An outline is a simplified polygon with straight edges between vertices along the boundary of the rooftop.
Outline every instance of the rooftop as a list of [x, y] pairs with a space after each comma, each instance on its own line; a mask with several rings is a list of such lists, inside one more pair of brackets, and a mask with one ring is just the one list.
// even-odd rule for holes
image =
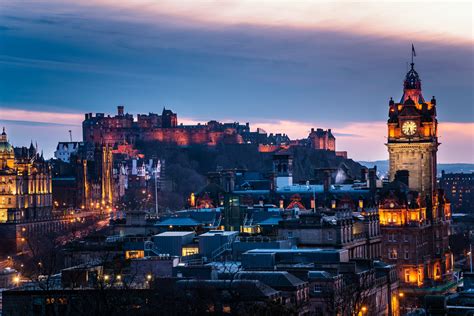
[[164, 232], [156, 235], [154, 236], [165, 237], [170, 237], [183, 236], [194, 235], [195, 233], [191, 231], [167, 231], [169, 232]]
[[218, 230], [214, 230], [207, 232], [198, 236], [215, 236], [217, 235], [230, 236], [238, 234], [238, 232], [236, 231], [229, 231]]

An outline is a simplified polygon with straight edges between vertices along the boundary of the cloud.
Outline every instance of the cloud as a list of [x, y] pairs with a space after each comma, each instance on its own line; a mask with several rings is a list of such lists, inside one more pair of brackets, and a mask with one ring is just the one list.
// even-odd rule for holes
[[[97, 12], [107, 11], [115, 20], [143, 21], [158, 23], [161, 19], [176, 26], [190, 26], [206, 28], [217, 28], [250, 25], [262, 27], [281, 27], [303, 29], [334, 30], [356, 34], [372, 35], [416, 39], [431, 39], [448, 38], [454, 41], [472, 42], [472, 2], [440, 2], [412, 1], [408, 2], [370, 1], [359, 3], [351, 1], [329, 2], [278, 0], [256, 2], [251, 0], [203, 1], [198, 2], [191, 0], [162, 0], [158, 2], [151, 2], [147, 0], [95, 0], [80, 4], [65, 4], [61, 1], [51, 0], [41, 4], [31, 3], [30, 9], [37, 13], [45, 13], [53, 8], [57, 11], [63, 13], [77, 12], [88, 13], [94, 16], [101, 15]], [[421, 11], [427, 18], [420, 18]], [[14, 8], [19, 2], [9, 5]]]
[[[286, 131], [293, 138], [306, 136], [311, 127], [332, 128], [338, 140], [338, 148], [347, 149], [354, 157], [386, 157], [383, 121], [386, 117], [389, 96], [399, 97], [412, 41], [416, 41], [417, 54], [416, 67], [421, 76], [426, 99], [433, 94], [437, 95], [439, 120], [471, 125], [474, 120], [472, 38], [470, 4], [408, 3], [321, 4], [316, 2], [275, 1], [259, 3], [245, 1], [207, 2], [203, 3], [164, 0], [159, 3], [141, 0], [127, 1], [108, 1], [96, 0], [72, 4], [61, 1], [9, 1], [1, 6], [0, 20], [8, 32], [0, 32], [0, 69], [1, 73], [0, 116], [4, 120], [58, 122], [80, 126], [84, 112], [111, 112], [117, 104], [125, 104], [128, 111], [136, 113], [157, 112], [165, 105], [178, 113], [180, 122], [187, 124], [213, 119], [251, 121], [270, 132]], [[444, 159], [471, 159], [473, 155], [465, 150], [473, 143], [471, 135], [462, 134], [460, 148], [446, 151], [448, 140], [441, 138], [440, 157]], [[446, 131], [450, 145], [457, 142], [454, 129]], [[419, 18], [420, 11], [429, 18]], [[50, 113], [42, 116], [38, 112]]]
[[10, 124], [14, 125], [33, 126], [75, 126], [77, 125], [67, 124], [56, 123], [44, 122], [40, 122], [24, 120], [6, 120], [0, 119], [0, 124]]
[[[279, 120], [253, 120], [249, 122], [252, 129], [262, 128], [268, 133], [285, 133], [292, 139], [306, 138], [312, 128], [321, 128], [326, 129], [331, 128], [336, 138], [336, 144], [337, 150], [348, 152], [350, 158], [357, 160], [383, 160], [388, 159], [386, 145], [386, 121], [362, 122], [348, 122], [320, 121], [316, 123], [311, 123], [307, 121]], [[32, 139], [43, 142], [46, 156], [51, 156], [58, 141], [64, 141], [69, 129], [72, 129], [77, 141], [82, 134], [81, 123], [84, 115], [76, 113], [63, 113], [17, 110], [0, 108], [1, 122], [6, 126], [9, 136], [14, 139], [16, 144], [26, 144]], [[439, 149], [438, 158], [439, 162], [448, 163], [461, 162], [474, 163], [474, 122], [467, 123], [451, 122], [441, 122], [439, 126], [439, 140], [442, 144]], [[179, 122], [188, 125], [205, 124], [205, 121], [190, 117], [179, 118]], [[234, 120], [222, 120], [227, 123]]]
[[51, 124], [64, 126], [65, 125], [71, 125], [80, 126], [84, 116], [83, 114], [73, 113], [49, 112], [36, 111], [16, 109], [12, 108], [0, 107], [0, 116], [3, 121], [18, 125], [24, 123], [29, 122], [37, 124], [42, 123], [46, 126], [51, 125]]
[[[261, 127], [268, 132], [282, 132], [288, 134], [292, 138], [302, 138], [307, 137], [309, 130], [313, 127], [331, 128], [336, 137], [336, 144], [337, 150], [347, 151], [350, 157], [356, 160], [383, 160], [388, 159], [388, 153], [385, 145], [387, 129], [385, 121], [363, 122], [320, 122], [319, 126], [303, 121], [274, 121], [269, 123], [265, 122], [256, 122], [252, 123], [252, 127]], [[448, 163], [463, 162], [470, 163], [474, 163], [474, 144], [473, 140], [474, 130], [474, 122], [465, 123], [455, 122], [443, 122], [439, 124], [439, 140], [441, 144], [439, 148], [438, 157], [439, 162]], [[345, 136], [337, 136], [341, 134]]]

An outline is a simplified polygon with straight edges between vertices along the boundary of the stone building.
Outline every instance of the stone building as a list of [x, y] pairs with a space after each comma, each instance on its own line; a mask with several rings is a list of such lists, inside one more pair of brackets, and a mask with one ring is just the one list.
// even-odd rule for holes
[[152, 141], [180, 146], [201, 145], [214, 146], [220, 143], [225, 143], [238, 144], [243, 143], [241, 133], [248, 131], [248, 126], [235, 123], [220, 123], [215, 121], [211, 121], [206, 124], [201, 124], [188, 126], [182, 125], [178, 125], [177, 114], [172, 112], [171, 110], [163, 109], [162, 114], [149, 113], [148, 115], [138, 115], [135, 122], [133, 115], [124, 112], [124, 107], [119, 105], [117, 115], [113, 116], [105, 116], [104, 113], [96, 113], [95, 117], [92, 113], [86, 113], [83, 123], [83, 140], [91, 144], [108, 145], [113, 147], [123, 143], [134, 144], [138, 141]]
[[391, 99], [389, 103], [388, 136], [389, 168], [390, 180], [393, 181], [398, 170], [407, 170], [409, 174], [409, 180], [408, 187], [412, 190], [419, 192], [424, 199], [426, 194], [432, 198], [436, 187], [436, 171], [438, 143], [438, 135], [436, 113], [436, 101], [434, 97], [429, 102], [424, 99], [421, 88], [421, 81], [418, 74], [414, 68], [413, 62], [410, 70], [407, 74], [404, 83], [404, 90], [401, 98], [400, 103], [396, 103]]
[[447, 198], [451, 203], [452, 212], [473, 213], [474, 211], [474, 172], [468, 173], [446, 173], [442, 170], [442, 175], [439, 181], [440, 188], [444, 190]]
[[400, 103], [396, 103], [391, 99], [389, 103], [388, 136], [387, 146], [389, 151], [390, 177], [391, 182], [380, 192], [379, 209], [380, 222], [383, 238], [382, 257], [384, 261], [397, 265], [398, 272], [402, 289], [414, 300], [413, 304], [424, 295], [440, 293], [449, 289], [454, 284], [450, 283], [453, 270], [453, 261], [448, 242], [451, 218], [450, 205], [442, 190], [437, 189], [436, 173], [437, 151], [439, 145], [437, 132], [436, 101], [434, 97], [428, 103], [422, 96], [421, 81], [412, 63], [404, 82], [404, 90]]
[[51, 180], [51, 168], [49, 164], [32, 144], [29, 148], [24, 147], [14, 148], [8, 141], [5, 129], [0, 136], [0, 223], [12, 222], [24, 220], [35, 220], [50, 217], [52, 209]]
[[308, 137], [308, 139], [310, 143], [310, 147], [316, 149], [334, 151], [336, 150], [336, 140], [331, 131], [331, 129], [325, 130], [318, 128], [315, 130], [313, 127]]
[[279, 221], [278, 232], [280, 238], [295, 238], [299, 247], [307, 248], [310, 247], [316, 248], [347, 249], [350, 259], [378, 259], [381, 255], [381, 235], [377, 211], [365, 211], [362, 213], [356, 213], [346, 210], [339, 210], [334, 212], [328, 211], [328, 213], [311, 213], [301, 214], [296, 218]]
[[13, 253], [20, 250], [25, 245], [25, 237], [34, 232], [30, 229], [36, 229], [39, 233], [44, 227], [43, 223], [51, 219], [53, 215], [52, 210], [53, 203], [52, 198], [52, 183], [51, 166], [38, 151], [36, 147], [31, 144], [29, 148], [25, 147], [14, 148], [8, 141], [5, 128], [0, 136], [0, 234], [2, 238], [0, 253]]
[[54, 153], [54, 157], [63, 161], [64, 162], [69, 163], [72, 155], [77, 155], [80, 145], [81, 147], [81, 142], [69, 141], [71, 142], [59, 142]]

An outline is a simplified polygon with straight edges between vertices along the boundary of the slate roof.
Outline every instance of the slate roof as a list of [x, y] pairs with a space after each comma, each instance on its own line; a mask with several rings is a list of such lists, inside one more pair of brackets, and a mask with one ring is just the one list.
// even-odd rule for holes
[[257, 280], [275, 289], [287, 288], [292, 287], [300, 287], [306, 284], [306, 282], [285, 271], [241, 271], [235, 275], [234, 279], [241, 280]]
[[204, 289], [208, 288], [214, 290], [231, 290], [238, 293], [240, 300], [245, 301], [265, 300], [271, 298], [275, 298], [279, 296], [279, 292], [259, 281], [255, 280], [197, 280], [181, 280], [176, 283], [178, 287], [186, 290], [199, 289]]
[[162, 221], [155, 224], [155, 226], [196, 226], [201, 225], [201, 223], [191, 218], [187, 217], [175, 217], [171, 218], [168, 218]]
[[329, 272], [325, 271], [308, 271], [308, 279], [329, 279], [333, 277]]

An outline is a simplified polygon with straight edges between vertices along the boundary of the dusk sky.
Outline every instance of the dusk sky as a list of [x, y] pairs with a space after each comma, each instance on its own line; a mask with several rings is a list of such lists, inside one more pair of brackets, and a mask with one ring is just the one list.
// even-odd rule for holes
[[268, 132], [286, 132], [293, 138], [306, 137], [311, 127], [332, 128], [337, 137], [337, 150], [346, 150], [354, 160], [376, 160], [388, 158], [385, 141], [389, 97], [399, 100], [413, 42], [416, 48], [415, 67], [421, 77], [425, 99], [436, 95], [441, 144], [438, 158], [440, 162], [474, 162], [474, 73], [473, 2], [382, 2], [328, 2], [280, 0], [256, 1], [97, 0], [83, 1], [9, 1], [0, 3], [0, 124], [5, 126], [13, 145], [22, 146], [37, 141], [47, 156], [51, 156], [58, 141], [67, 141], [70, 128], [76, 141], [81, 139], [81, 123], [85, 112], [102, 112], [115, 114], [117, 105], [124, 105], [129, 113], [161, 113], [163, 105], [178, 113], [178, 121], [185, 123], [210, 120], [250, 122], [252, 128], [262, 127]]

